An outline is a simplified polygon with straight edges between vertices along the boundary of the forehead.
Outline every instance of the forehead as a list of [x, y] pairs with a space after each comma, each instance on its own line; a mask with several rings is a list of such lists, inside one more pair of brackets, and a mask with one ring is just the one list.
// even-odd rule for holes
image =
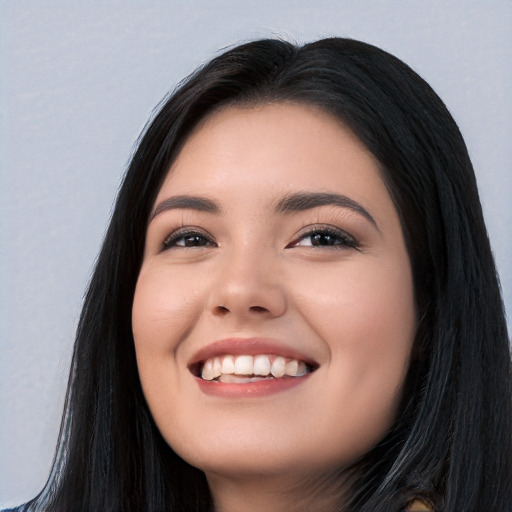
[[170, 169], [158, 196], [158, 200], [171, 194], [203, 194], [228, 192], [238, 188], [238, 194], [253, 196], [258, 193], [290, 193], [297, 189], [312, 189], [326, 192], [349, 193], [363, 199], [367, 195], [373, 202], [379, 194], [387, 198], [387, 190], [381, 178], [378, 166], [373, 156], [349, 128], [338, 119], [318, 108], [308, 105], [288, 103], [279, 103], [245, 107], [227, 107], [215, 112], [208, 117], [191, 133]]

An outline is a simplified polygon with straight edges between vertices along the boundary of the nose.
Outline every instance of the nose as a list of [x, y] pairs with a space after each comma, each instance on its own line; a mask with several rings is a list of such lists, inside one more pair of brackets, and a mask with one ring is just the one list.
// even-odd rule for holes
[[226, 254], [218, 268], [218, 273], [215, 277], [213, 289], [210, 298], [210, 310], [217, 317], [232, 316], [235, 320], [270, 319], [283, 315], [287, 307], [286, 295], [282, 284], [276, 256], [271, 254], [271, 251], [257, 251], [245, 249], [231, 252]]

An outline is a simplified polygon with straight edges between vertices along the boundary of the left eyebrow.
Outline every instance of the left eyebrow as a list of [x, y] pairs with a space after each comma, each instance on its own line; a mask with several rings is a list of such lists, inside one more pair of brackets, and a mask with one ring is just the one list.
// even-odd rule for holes
[[378, 229], [378, 225], [370, 213], [361, 205], [352, 199], [346, 196], [334, 193], [326, 193], [298, 192], [286, 196], [279, 201], [276, 206], [276, 212], [285, 214], [312, 209], [321, 206], [330, 205], [339, 206], [344, 208], [348, 208], [364, 217], [374, 225]]

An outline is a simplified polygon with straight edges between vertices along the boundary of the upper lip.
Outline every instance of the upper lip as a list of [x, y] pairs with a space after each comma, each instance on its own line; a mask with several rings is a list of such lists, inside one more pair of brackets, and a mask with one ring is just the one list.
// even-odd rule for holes
[[318, 364], [310, 357], [294, 348], [279, 341], [275, 340], [260, 338], [228, 338], [215, 341], [208, 345], [198, 350], [191, 359], [188, 365], [189, 368], [196, 368], [209, 359], [225, 355], [256, 355], [261, 354], [276, 355], [291, 359], [296, 359], [304, 362], [314, 369], [318, 368]]

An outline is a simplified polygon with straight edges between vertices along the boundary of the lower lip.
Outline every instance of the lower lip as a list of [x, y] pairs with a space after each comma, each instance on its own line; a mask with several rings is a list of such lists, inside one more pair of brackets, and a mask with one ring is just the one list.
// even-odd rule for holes
[[305, 382], [311, 374], [311, 373], [298, 377], [271, 379], [266, 379], [254, 382], [237, 384], [233, 383], [223, 383], [215, 381], [209, 381], [196, 377], [199, 387], [205, 394], [210, 395], [229, 398], [262, 397], [288, 390]]

